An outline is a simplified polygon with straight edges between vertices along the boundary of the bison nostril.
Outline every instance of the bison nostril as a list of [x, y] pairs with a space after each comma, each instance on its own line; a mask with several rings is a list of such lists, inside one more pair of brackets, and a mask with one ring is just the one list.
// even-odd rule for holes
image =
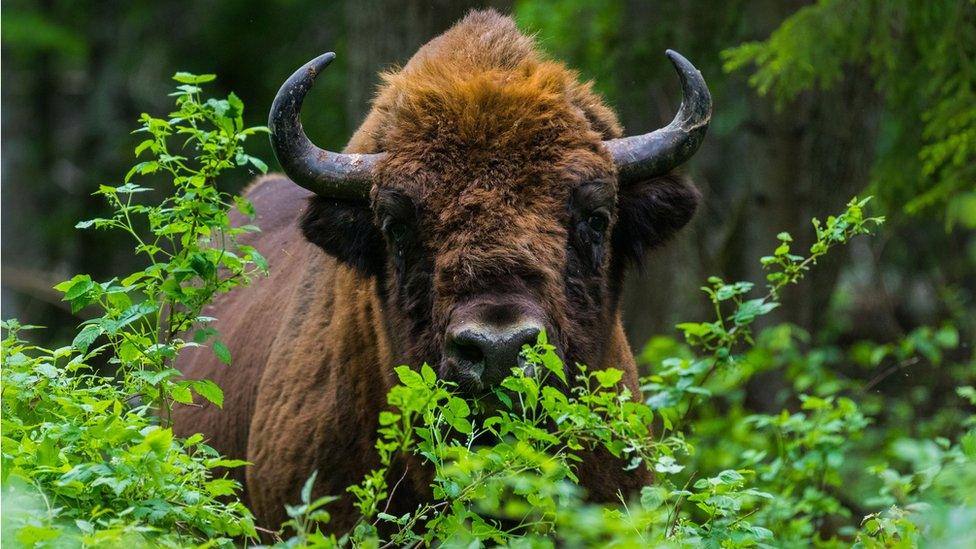
[[455, 343], [453, 347], [453, 354], [455, 358], [472, 363], [481, 363], [484, 359], [484, 353], [476, 344], [468, 343]]
[[526, 345], [532, 346], [536, 344], [539, 336], [541, 332], [540, 328], [533, 326], [525, 327], [513, 337], [519, 352]]
[[453, 333], [449, 335], [446, 346], [446, 352], [447, 356], [461, 363], [466, 368], [483, 364], [486, 358], [486, 342], [480, 333], [474, 330], [464, 329]]
[[523, 323], [498, 326], [478, 324], [464, 325], [450, 332], [445, 350], [448, 357], [454, 360], [458, 375], [464, 378], [476, 377], [479, 383], [488, 386], [498, 383], [516, 367], [526, 367], [520, 359], [520, 354], [524, 345], [535, 344], [541, 329], [536, 323]]

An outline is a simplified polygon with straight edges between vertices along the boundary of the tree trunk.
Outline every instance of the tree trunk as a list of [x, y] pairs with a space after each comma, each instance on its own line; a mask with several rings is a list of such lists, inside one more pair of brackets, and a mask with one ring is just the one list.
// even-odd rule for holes
[[419, 47], [448, 28], [473, 8], [494, 7], [504, 12], [510, 9], [511, 2], [504, 0], [482, 2], [471, 0], [382, 0], [371, 2], [348, 0], [345, 5], [345, 14], [347, 26], [349, 65], [347, 116], [350, 128], [357, 128], [368, 111], [372, 97], [378, 81], [378, 74], [381, 70], [405, 63]]

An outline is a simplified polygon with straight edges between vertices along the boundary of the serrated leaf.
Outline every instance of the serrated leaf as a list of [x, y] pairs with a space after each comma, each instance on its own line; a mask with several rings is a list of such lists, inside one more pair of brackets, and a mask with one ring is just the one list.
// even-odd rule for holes
[[235, 196], [234, 199], [236, 205], [239, 211], [244, 215], [252, 219], [255, 217], [256, 213], [255, 209], [253, 205], [247, 198], [240, 196]]
[[965, 455], [972, 460], [976, 460], [976, 430], [971, 430], [960, 438], [960, 446], [964, 455]]
[[184, 404], [192, 404], [192, 394], [190, 388], [185, 385], [174, 385], [170, 390], [170, 397], [176, 402]]
[[240, 118], [243, 114], [244, 104], [242, 100], [234, 93], [230, 92], [227, 98], [227, 102], [233, 112], [232, 116], [236, 118]]
[[424, 381], [421, 375], [407, 366], [399, 366], [395, 368], [395, 370], [401, 384], [413, 388], [419, 388], [424, 386]]
[[209, 468], [221, 467], [226, 468], [236, 468], [248, 465], [251, 463], [245, 460], [221, 458], [215, 458], [206, 461], [205, 465]]
[[230, 496], [236, 494], [237, 484], [234, 480], [224, 478], [216, 479], [207, 482], [205, 486], [209, 494], [214, 497]]
[[623, 372], [620, 370], [612, 368], [605, 370], [597, 370], [592, 373], [602, 387], [609, 388], [614, 387], [622, 378]]
[[734, 484], [743, 481], [744, 477], [738, 471], [732, 470], [724, 470], [717, 475], [717, 477], [722, 483], [729, 484]]
[[737, 309], [734, 316], [734, 322], [738, 325], [743, 325], [751, 323], [757, 316], [765, 315], [775, 309], [779, 304], [775, 302], [766, 302], [764, 298], [759, 298], [746, 301], [741, 304]]
[[78, 298], [94, 288], [95, 284], [89, 275], [77, 275], [71, 279], [67, 285], [64, 283], [59, 284], [54, 288], [64, 291], [64, 301], [70, 301]]
[[86, 352], [91, 345], [105, 330], [100, 326], [95, 324], [90, 324], [83, 327], [75, 337], [72, 342], [72, 347], [73, 347], [83, 353]]
[[197, 380], [192, 383], [193, 391], [219, 408], [222, 408], [224, 398], [224, 394], [221, 388], [215, 383], [209, 380]]
[[215, 355], [221, 362], [228, 365], [231, 364], [232, 358], [231, 353], [225, 344], [218, 340], [213, 343], [212, 349]]

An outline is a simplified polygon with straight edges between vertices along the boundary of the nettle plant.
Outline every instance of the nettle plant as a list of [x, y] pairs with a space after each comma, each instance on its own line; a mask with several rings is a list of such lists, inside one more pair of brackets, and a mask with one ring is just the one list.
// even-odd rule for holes
[[[183, 347], [211, 342], [214, 353], [224, 362], [230, 364], [230, 353], [208, 325], [213, 320], [199, 313], [215, 296], [247, 283], [253, 274], [267, 271], [266, 261], [253, 247], [237, 243], [240, 235], [258, 230], [255, 225], [231, 226], [228, 211], [233, 206], [252, 219], [255, 212], [247, 200], [218, 190], [215, 179], [228, 169], [250, 165], [264, 173], [267, 164], [243, 151], [247, 137], [269, 131], [264, 127], [243, 127], [243, 103], [233, 92], [225, 99], [201, 99], [202, 85], [215, 79], [215, 75], [176, 74], [173, 79], [180, 83], [173, 95], [178, 109], [166, 119], [141, 114], [142, 127], [134, 132], [148, 135], [134, 150], [137, 157], [148, 151], [153, 158], [136, 164], [126, 175], [122, 186], [101, 185], [96, 194], [104, 196], [112, 207], [114, 216], [80, 222], [76, 228], [119, 229], [135, 240], [135, 254], [146, 259], [149, 266], [126, 277], [96, 284], [88, 275], [79, 275], [56, 286], [75, 312], [95, 304], [104, 314], [86, 322], [71, 345], [83, 353], [102, 336], [107, 342], [95, 351], [110, 350], [110, 360], [129, 387], [165, 412], [170, 402], [191, 403], [191, 390], [218, 406], [223, 402], [220, 388], [210, 381], [178, 381], [165, 384], [181, 374], [169, 365]], [[170, 180], [174, 190], [158, 204], [148, 205], [135, 201], [138, 194], [153, 190], [135, 183], [136, 177], [160, 174]], [[182, 338], [193, 327], [193, 341]], [[192, 158], [178, 154], [187, 150]]]
[[[254, 216], [252, 205], [217, 189], [217, 180], [229, 170], [249, 166], [265, 172], [266, 164], [244, 151], [246, 138], [268, 129], [243, 126], [243, 102], [233, 93], [223, 99], [203, 99], [201, 85], [214, 80], [215, 76], [177, 73], [174, 111], [165, 119], [142, 114], [138, 134], [146, 135], [134, 154], [149, 157], [132, 168], [119, 186], [102, 185], [97, 192], [112, 206], [112, 216], [80, 222], [76, 227], [118, 230], [130, 235], [146, 267], [125, 277], [100, 282], [81, 274], [56, 286], [74, 311], [94, 312], [94, 318], [85, 321], [70, 346], [51, 350], [32, 345], [21, 338], [23, 327], [12, 321], [4, 323], [3, 358], [3, 540], [29, 546], [39, 543], [92, 546], [136, 542], [181, 546], [199, 539], [225, 540], [256, 535], [250, 512], [240, 501], [221, 499], [237, 493], [237, 482], [213, 476], [213, 467], [240, 467], [244, 462], [222, 459], [197, 436], [182, 440], [173, 437], [168, 416], [173, 402], [190, 403], [194, 393], [220, 407], [224, 395], [212, 381], [185, 381], [171, 364], [182, 348], [210, 343], [217, 356], [229, 364], [231, 355], [201, 311], [216, 295], [245, 284], [268, 267], [259, 252], [238, 242], [238, 236], [258, 229], [252, 225], [232, 226], [227, 212], [234, 206], [246, 216]], [[159, 196], [139, 182], [148, 180], [170, 187], [160, 202], [147, 203], [143, 197]], [[112, 375], [99, 373], [106, 362]]]
[[[658, 544], [748, 546], [769, 543], [791, 527], [812, 536], [811, 524], [836, 510], [830, 498], [815, 506], [816, 487], [838, 482], [836, 456], [843, 453], [848, 438], [867, 424], [851, 400], [803, 396], [802, 412], [748, 418], [753, 429], [774, 431], [779, 443], [775, 453], [757, 449], [740, 460], [752, 467], [727, 468], [706, 476], [685, 469], [696, 452], [689, 423], [695, 404], [711, 395], [705, 384], [715, 373], [735, 370], [753, 343], [752, 323], [777, 307], [780, 290], [796, 281], [831, 248], [882, 223], [882, 218], [864, 216], [865, 200], [853, 200], [841, 215], [814, 222], [816, 241], [805, 258], [791, 252], [791, 237], [783, 232], [774, 255], [761, 259], [769, 271], [767, 291], [762, 297], [748, 298], [754, 285], [711, 278], [703, 290], [712, 301], [716, 315], [714, 321], [679, 325], [692, 349], [663, 360], [663, 370], [642, 380], [644, 395], [634, 395], [618, 385], [622, 373], [617, 369], [591, 370], [582, 365], [564, 365], [542, 334], [537, 344], [522, 351], [529, 368], [516, 368], [494, 393], [471, 403], [453, 394], [451, 384], [438, 379], [430, 366], [396, 368], [400, 383], [387, 395], [391, 410], [381, 415], [377, 448], [383, 466], [349, 489], [363, 515], [358, 525], [342, 537], [326, 536], [314, 528], [314, 518], [327, 522], [328, 515], [318, 510], [332, 498], [310, 501], [307, 492], [302, 506], [289, 510], [299, 527], [285, 544], [387, 546], [509, 544], [529, 546], [583, 546], [611, 542], [626, 545]], [[648, 467], [656, 473], [655, 485], [642, 488], [639, 499], [608, 507], [586, 503], [574, 473], [579, 451], [598, 448], [622, 460], [627, 468]], [[398, 484], [387, 476], [394, 459], [403, 452], [418, 455], [433, 468], [433, 501], [409, 513], [397, 517], [385, 512]], [[567, 386], [567, 375], [576, 378], [568, 393], [556, 388]], [[809, 462], [809, 466], [793, 467], [794, 462]]]

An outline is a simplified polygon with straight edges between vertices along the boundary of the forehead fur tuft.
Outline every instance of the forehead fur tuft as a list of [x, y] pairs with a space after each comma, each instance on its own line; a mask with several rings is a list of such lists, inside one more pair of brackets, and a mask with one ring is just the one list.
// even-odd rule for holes
[[534, 40], [520, 32], [512, 19], [489, 10], [472, 12], [443, 34], [423, 46], [403, 68], [383, 74], [372, 112], [360, 132], [350, 143], [349, 149], [367, 152], [401, 149], [409, 143], [453, 141], [444, 146], [501, 147], [516, 144], [526, 145], [535, 139], [550, 139], [568, 134], [566, 130], [581, 128], [594, 131], [603, 138], [618, 137], [621, 133], [616, 117], [593, 91], [589, 82], [581, 83], [576, 73], [559, 63], [544, 59], [538, 51]]

